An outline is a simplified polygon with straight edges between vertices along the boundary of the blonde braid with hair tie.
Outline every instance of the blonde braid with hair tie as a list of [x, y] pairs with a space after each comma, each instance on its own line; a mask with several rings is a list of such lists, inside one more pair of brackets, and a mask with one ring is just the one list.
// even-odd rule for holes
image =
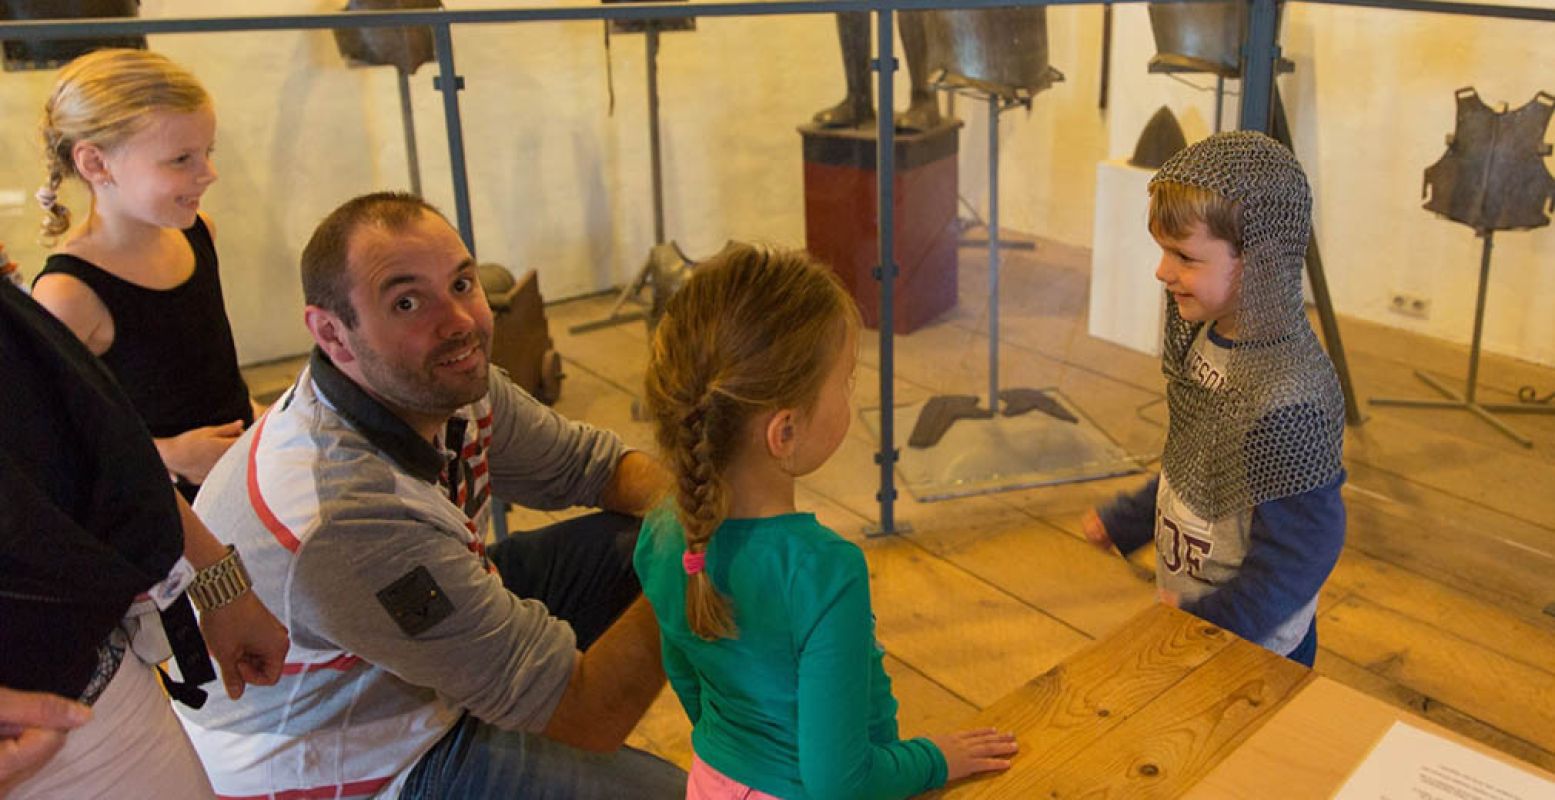
[[725, 488], [714, 463], [713, 445], [708, 435], [718, 403], [717, 390], [710, 390], [686, 413], [681, 422], [676, 450], [677, 507], [686, 539], [686, 554], [683, 558], [683, 566], [687, 572], [687, 618], [691, 630], [706, 641], [735, 636], [732, 610], [727, 600], [717, 590], [705, 570], [705, 555], [709, 541], [725, 517], [727, 506]]
[[66, 175], [66, 165], [60, 152], [63, 140], [62, 134], [51, 126], [49, 109], [46, 109], [42, 131], [48, 170], [48, 179], [35, 194], [35, 198], [45, 215], [41, 222], [42, 242], [50, 246], [71, 227], [70, 210], [59, 202], [58, 191]]

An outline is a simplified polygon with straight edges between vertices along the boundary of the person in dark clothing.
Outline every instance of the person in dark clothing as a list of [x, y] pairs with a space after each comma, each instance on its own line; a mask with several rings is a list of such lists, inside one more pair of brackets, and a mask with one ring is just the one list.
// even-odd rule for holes
[[[191, 641], [174, 630], [163, 633], [156, 609], [188, 588], [202, 608], [204, 632], [229, 695], [241, 695], [245, 684], [271, 685], [279, 679], [288, 645], [287, 633], [250, 590], [238, 555], [219, 544], [168, 482], [155, 447], [127, 397], [101, 363], [63, 325], [13, 285], [0, 283], [0, 423], [0, 653], [0, 785], [11, 796], [147, 796], [170, 784], [180, 797], [209, 785], [154, 676], [154, 664], [168, 657], [169, 644]], [[38, 697], [41, 693], [91, 704], [90, 723], [80, 707]], [[213, 594], [209, 582], [221, 575], [227, 588]], [[47, 759], [61, 737], [64, 750]], [[180, 666], [194, 662], [180, 653]]]

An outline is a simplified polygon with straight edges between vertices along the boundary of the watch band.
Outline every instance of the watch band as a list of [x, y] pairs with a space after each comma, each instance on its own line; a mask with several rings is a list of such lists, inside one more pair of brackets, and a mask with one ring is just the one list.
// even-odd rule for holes
[[235, 547], [229, 544], [227, 548], [227, 555], [215, 563], [197, 572], [187, 591], [192, 602], [199, 611], [204, 612], [221, 608], [231, 603], [252, 587], [251, 579]]

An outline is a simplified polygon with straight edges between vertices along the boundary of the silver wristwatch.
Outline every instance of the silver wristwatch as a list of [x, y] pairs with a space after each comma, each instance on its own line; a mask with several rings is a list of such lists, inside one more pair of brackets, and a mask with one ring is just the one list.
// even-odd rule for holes
[[227, 555], [215, 563], [198, 571], [187, 589], [188, 594], [195, 607], [202, 612], [221, 608], [231, 603], [252, 587], [251, 579], [235, 547], [229, 544], [227, 548]]

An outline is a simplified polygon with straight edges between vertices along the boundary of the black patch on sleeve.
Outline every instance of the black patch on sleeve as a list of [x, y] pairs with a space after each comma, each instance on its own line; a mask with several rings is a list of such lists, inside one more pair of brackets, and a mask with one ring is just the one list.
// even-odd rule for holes
[[427, 631], [453, 613], [454, 607], [446, 594], [435, 581], [425, 566], [418, 566], [378, 592], [376, 596], [381, 604], [406, 635], [415, 636]]

